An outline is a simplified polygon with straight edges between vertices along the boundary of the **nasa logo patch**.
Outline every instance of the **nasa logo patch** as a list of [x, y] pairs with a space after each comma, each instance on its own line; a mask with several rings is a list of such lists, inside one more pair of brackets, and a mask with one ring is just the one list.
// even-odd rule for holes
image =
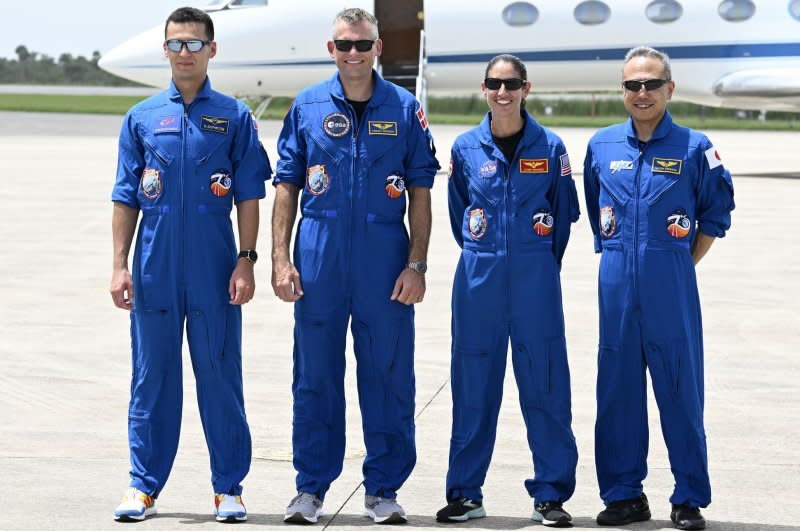
[[226, 169], [218, 169], [213, 172], [210, 178], [210, 183], [209, 188], [213, 195], [220, 197], [226, 196], [229, 192], [231, 187], [232, 181], [230, 174]]
[[484, 179], [492, 177], [496, 174], [497, 170], [497, 160], [488, 160], [481, 164], [479, 171], [479, 176]]
[[330, 178], [326, 171], [325, 166], [321, 164], [308, 167], [307, 172], [306, 187], [311, 194], [317, 196], [321, 195], [328, 190], [330, 183]]
[[332, 137], [337, 138], [345, 136], [350, 130], [350, 118], [339, 112], [328, 114], [324, 119], [323, 124], [323, 128], [326, 133], [327, 134]]
[[616, 217], [612, 206], [605, 206], [600, 209], [599, 218], [599, 228], [602, 234], [607, 238], [611, 237], [616, 232]]
[[141, 179], [141, 185], [142, 191], [146, 198], [152, 200], [156, 199], [160, 194], [162, 190], [162, 184], [159, 170], [151, 168], [144, 168]]
[[474, 240], [479, 240], [485, 235], [487, 227], [487, 222], [484, 210], [480, 208], [477, 208], [470, 211], [469, 214], [468, 229], [471, 236]]
[[405, 189], [405, 185], [404, 178], [399, 175], [391, 175], [386, 178], [386, 182], [385, 189], [387, 196], [393, 199], [398, 199], [402, 196]]
[[533, 230], [539, 237], [546, 237], [552, 232], [553, 226], [553, 217], [551, 211], [544, 209], [539, 209], [534, 213], [532, 218], [533, 224]]
[[677, 209], [668, 216], [666, 221], [667, 231], [673, 238], [682, 239], [688, 236], [691, 230], [691, 221], [684, 209]]

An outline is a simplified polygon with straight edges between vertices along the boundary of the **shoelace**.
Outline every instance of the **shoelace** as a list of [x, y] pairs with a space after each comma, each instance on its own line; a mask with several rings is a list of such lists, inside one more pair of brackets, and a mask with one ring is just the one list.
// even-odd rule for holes
[[317, 506], [318, 504], [314, 495], [305, 492], [301, 492], [292, 499], [290, 503], [290, 506], [300, 502], [307, 499], [311, 502], [312, 505]]

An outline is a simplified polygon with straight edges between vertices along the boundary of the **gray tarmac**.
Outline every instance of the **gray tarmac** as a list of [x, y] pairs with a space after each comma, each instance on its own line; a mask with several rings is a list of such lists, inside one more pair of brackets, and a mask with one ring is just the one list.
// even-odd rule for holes
[[[112, 512], [127, 485], [128, 457], [126, 430], [130, 377], [128, 314], [113, 307], [108, 291], [111, 270], [110, 193], [114, 178], [120, 117], [0, 112], [0, 174], [7, 176], [0, 193], [0, 476], [5, 484], [0, 529], [115, 529]], [[712, 530], [800, 530], [800, 433], [800, 241], [797, 237], [800, 194], [800, 133], [706, 131], [734, 176], [737, 206], [729, 236], [717, 242], [698, 267], [706, 346], [706, 425], [714, 502], [705, 512]], [[291, 451], [292, 308], [274, 297], [268, 280], [272, 188], [262, 206], [256, 297], [244, 310], [244, 371], [246, 404], [254, 448], [251, 470], [243, 485], [250, 518], [241, 528], [281, 528], [284, 506], [295, 493]], [[426, 300], [417, 306], [417, 466], [398, 498], [409, 513], [409, 528], [438, 527], [433, 514], [443, 505], [450, 430], [450, 286], [458, 254], [447, 220], [445, 173], [439, 175], [433, 192], [434, 216]], [[593, 519], [602, 506], [597, 492], [593, 443], [597, 333], [596, 284], [598, 256], [593, 253], [588, 222], [583, 216], [574, 228], [561, 275], [572, 380], [574, 428], [580, 454], [576, 492], [567, 505], [578, 529], [597, 527]], [[158, 500], [159, 515], [137, 525], [142, 528], [213, 528], [209, 460], [199, 420], [188, 351], [184, 351], [184, 414], [180, 448], [169, 483]], [[461, 526], [479, 529], [517, 529], [537, 525], [530, 520], [532, 505], [522, 483], [533, 471], [513, 377], [509, 369], [493, 461], [484, 488], [487, 517]], [[347, 352], [347, 449], [343, 473], [329, 491], [319, 527], [354, 528], [373, 524], [362, 516], [361, 461], [364, 455], [354, 375], [355, 359]], [[649, 530], [670, 528], [668, 499], [673, 485], [655, 404], [650, 396], [650, 472], [645, 484], [654, 519], [628, 528]], [[558, 128], [578, 172], [591, 130]], [[443, 168], [447, 167], [451, 142], [466, 126], [432, 126]], [[278, 122], [263, 121], [259, 132], [274, 162]]]

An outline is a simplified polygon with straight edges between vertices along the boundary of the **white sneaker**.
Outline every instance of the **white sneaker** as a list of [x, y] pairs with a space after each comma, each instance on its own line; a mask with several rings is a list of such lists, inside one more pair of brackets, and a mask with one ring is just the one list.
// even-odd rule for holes
[[395, 524], [404, 523], [408, 520], [405, 510], [399, 505], [395, 499], [366, 495], [365, 498], [365, 506], [364, 515], [372, 518], [375, 523], [384, 524]]
[[131, 486], [126, 492], [121, 503], [116, 508], [114, 514], [115, 519], [121, 521], [129, 521], [133, 520], [138, 521], [144, 520], [148, 516], [156, 514], [155, 499], [151, 496]]
[[314, 495], [309, 493], [300, 492], [292, 499], [285, 512], [284, 522], [301, 524], [316, 523], [319, 517], [323, 515], [322, 505], [322, 501]]
[[214, 514], [219, 522], [247, 521], [247, 510], [243, 504], [241, 496], [237, 496], [217, 493], [214, 498]]

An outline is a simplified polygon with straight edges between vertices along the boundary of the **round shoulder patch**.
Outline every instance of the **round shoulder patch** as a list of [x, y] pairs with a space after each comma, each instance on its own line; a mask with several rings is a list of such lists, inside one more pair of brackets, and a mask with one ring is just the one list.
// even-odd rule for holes
[[470, 211], [469, 214], [468, 229], [471, 236], [474, 240], [479, 240], [485, 235], [487, 228], [487, 222], [485, 212], [482, 208], [477, 208]]
[[162, 188], [162, 183], [160, 177], [160, 172], [158, 169], [150, 168], [144, 168], [141, 178], [141, 185], [142, 191], [146, 198], [152, 200], [156, 199], [161, 194]]
[[532, 218], [533, 226], [533, 230], [539, 237], [545, 237], [551, 234], [553, 227], [554, 220], [551, 211], [544, 209], [539, 209], [534, 213]]
[[321, 195], [328, 190], [330, 183], [330, 178], [326, 171], [325, 165], [319, 164], [311, 166], [307, 170], [306, 187], [311, 194], [317, 196]]
[[677, 209], [667, 217], [666, 223], [667, 227], [667, 232], [673, 237], [679, 239], [687, 237], [691, 230], [691, 221], [684, 209]]
[[350, 121], [348, 117], [342, 113], [336, 112], [328, 115], [324, 118], [323, 125], [324, 130], [329, 136], [337, 138], [344, 136], [350, 131]]
[[232, 183], [229, 171], [223, 168], [214, 171], [210, 178], [210, 183], [209, 187], [211, 192], [218, 197], [224, 197], [229, 193]]

